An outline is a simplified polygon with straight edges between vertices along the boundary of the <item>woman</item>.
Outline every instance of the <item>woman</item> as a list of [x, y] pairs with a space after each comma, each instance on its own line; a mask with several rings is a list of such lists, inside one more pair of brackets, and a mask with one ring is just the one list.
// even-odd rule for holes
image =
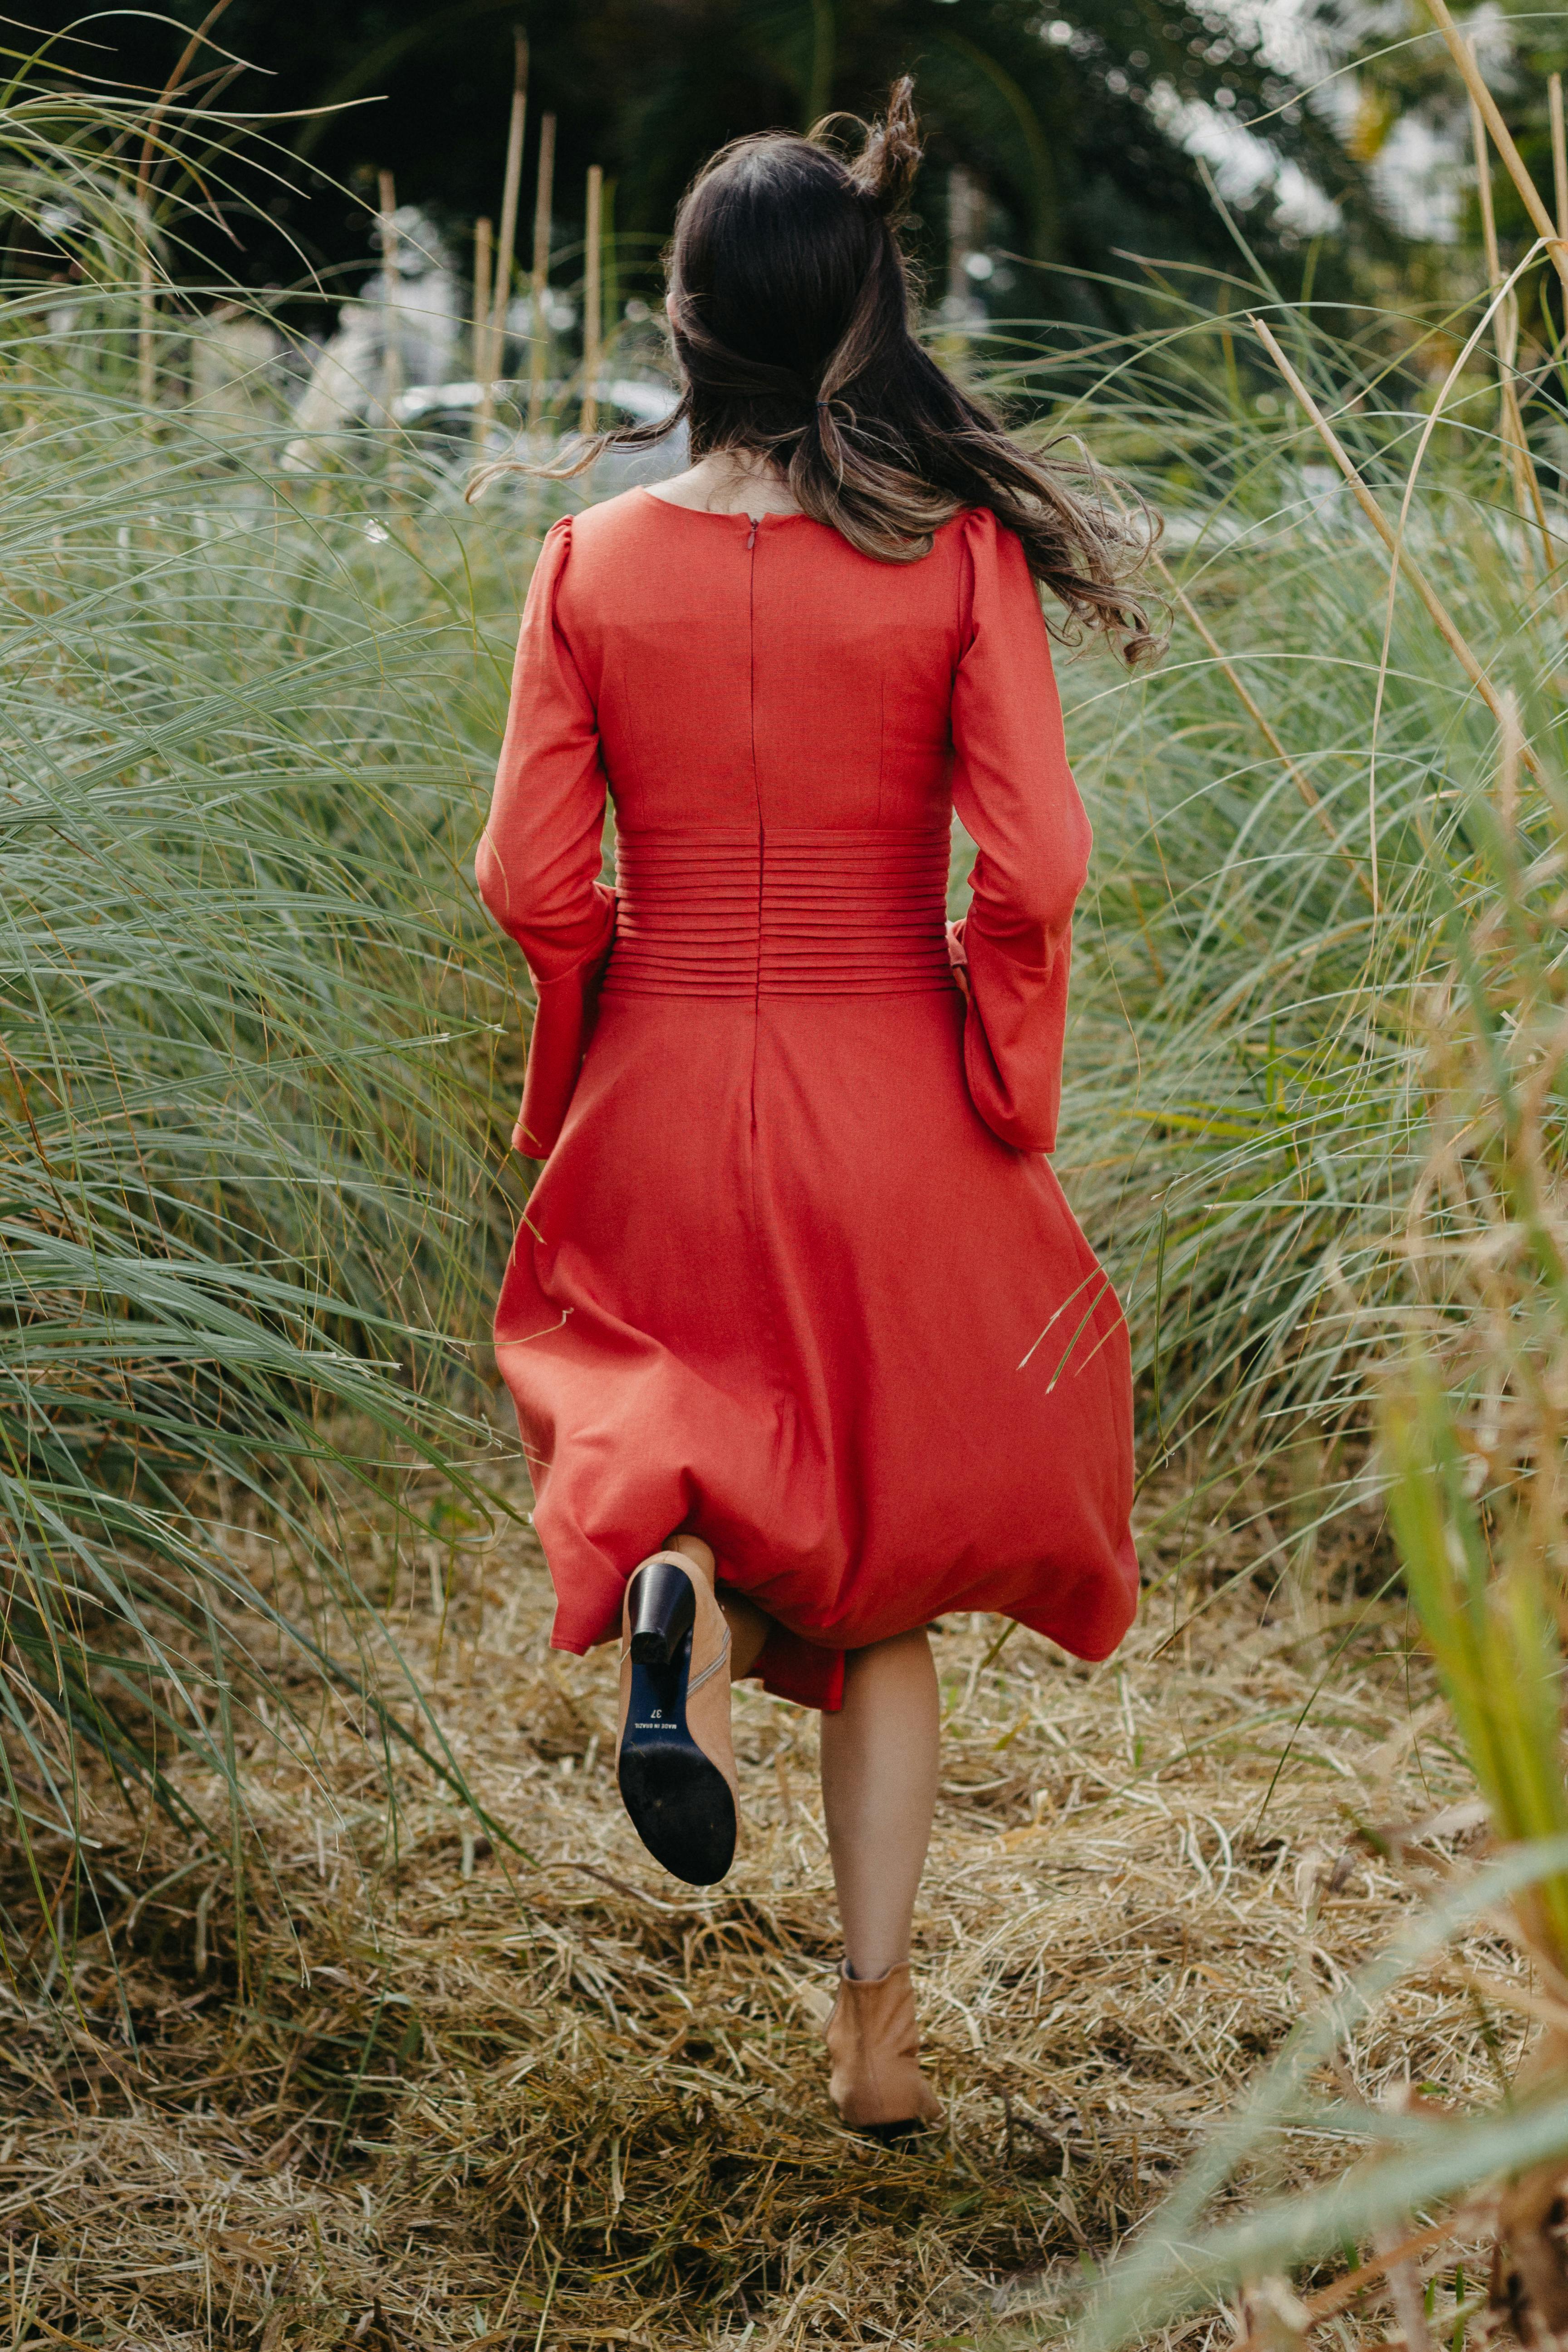
[[[822, 1713], [822, 1791], [846, 1949], [829, 2039], [832, 2099], [853, 2126], [897, 2132], [940, 2112], [918, 2064], [909, 1940], [937, 1788], [939, 1706], [927, 1627], [944, 1610], [1001, 1611], [1089, 1659], [1110, 1653], [1133, 1615], [1130, 1370], [1121, 1313], [1052, 1175], [1072, 911], [1090, 840], [1068, 766], [1037, 583], [1135, 656], [1149, 644], [1141, 608], [1121, 583], [1131, 535], [1056, 466], [1020, 450], [916, 345], [895, 227], [920, 158], [907, 79], [853, 162], [813, 138], [772, 133], [727, 147], [701, 173], [678, 215], [667, 306], [685, 394], [670, 424], [608, 437], [643, 446], [684, 419], [695, 463], [679, 478], [595, 506], [549, 531], [528, 594], [494, 803], [477, 864], [484, 902], [526, 954], [538, 997], [516, 1147], [544, 1164], [508, 1269], [495, 1330], [536, 1486], [535, 1523], [558, 1593], [554, 1644], [578, 1654], [622, 1631], [620, 1790], [646, 1845], [691, 1883], [723, 1877], [737, 1834], [728, 1685], [741, 1675]], [[953, 809], [978, 846], [966, 920], [943, 925]], [[598, 881], [606, 794], [616, 813], [616, 889]]]

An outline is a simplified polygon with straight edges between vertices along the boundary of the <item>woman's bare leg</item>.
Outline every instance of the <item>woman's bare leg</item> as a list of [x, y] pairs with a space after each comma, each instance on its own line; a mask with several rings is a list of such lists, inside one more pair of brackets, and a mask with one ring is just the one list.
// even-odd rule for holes
[[[730, 1629], [731, 1641], [730, 1678], [732, 1682], [742, 1678], [750, 1672], [767, 1638], [771, 1622], [764, 1613], [741, 1596], [726, 1592], [718, 1595], [721, 1608]], [[679, 1534], [668, 1548], [694, 1560], [711, 1584], [716, 1571], [715, 1555], [704, 1540], [690, 1534]]]
[[856, 1978], [875, 1979], [909, 1958], [913, 1909], [930, 1837], [938, 1780], [940, 1701], [928, 1636], [922, 1628], [847, 1654], [843, 1710], [821, 1717], [821, 1773], [825, 1814], [849, 1973]]

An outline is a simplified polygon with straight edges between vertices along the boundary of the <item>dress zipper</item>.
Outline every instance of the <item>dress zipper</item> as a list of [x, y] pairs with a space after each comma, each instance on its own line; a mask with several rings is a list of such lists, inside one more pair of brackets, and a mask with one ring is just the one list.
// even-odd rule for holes
[[[754, 551], [761, 517], [749, 516], [750, 530], [746, 546], [753, 560], [748, 570], [748, 607], [751, 644], [752, 746], [753, 785], [757, 791], [758, 851], [757, 879], [757, 954], [754, 1008], [760, 1014], [760, 1007], [766, 869], [766, 839], [756, 767], [755, 719], [755, 578]], [[754, 1132], [756, 1117], [755, 1092], [755, 1061], [753, 1056], [752, 1116]]]

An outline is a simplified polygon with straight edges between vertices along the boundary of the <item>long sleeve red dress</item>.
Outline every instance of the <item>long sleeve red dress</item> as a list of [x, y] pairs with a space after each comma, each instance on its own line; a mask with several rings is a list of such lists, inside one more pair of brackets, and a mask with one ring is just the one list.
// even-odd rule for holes
[[[617, 1629], [626, 1579], [677, 1528], [710, 1543], [721, 1578], [774, 1621], [759, 1668], [768, 1688], [818, 1707], [839, 1704], [844, 1653], [961, 1609], [1004, 1612], [1090, 1659], [1112, 1651], [1135, 1610], [1130, 1358], [1122, 1313], [1053, 1175], [1072, 910], [1085, 876], [1090, 831], [1068, 766], [1046, 626], [1020, 544], [986, 509], [958, 516], [917, 562], [879, 563], [812, 519], [695, 512], [638, 488], [553, 526], [527, 597], [495, 796], [476, 866], [484, 902], [527, 957], [537, 998], [516, 1146], [544, 1163], [513, 1248], [495, 1318], [498, 1362], [515, 1401], [557, 1602], [554, 1645], [580, 1654]], [[945, 902], [953, 810], [977, 845], [967, 917], [949, 932]], [[606, 797], [616, 813], [615, 889], [600, 882]]]

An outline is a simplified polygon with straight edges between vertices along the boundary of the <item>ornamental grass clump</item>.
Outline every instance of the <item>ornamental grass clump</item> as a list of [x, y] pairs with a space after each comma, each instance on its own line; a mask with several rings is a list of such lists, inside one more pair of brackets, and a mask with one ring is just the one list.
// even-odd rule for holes
[[[1239, 2294], [1248, 2345], [1297, 2346], [1366, 2296], [1389, 2296], [1423, 2348], [1433, 2339], [1410, 2318], [1461, 2252], [1484, 2283], [1468, 2315], [1514, 2326], [1527, 2344], [1556, 2340], [1568, 2315], [1568, 1799], [1563, 1745], [1563, 1415], [1568, 1412], [1568, 1188], [1564, 1182], [1563, 1089], [1568, 1060], [1568, 983], [1560, 946], [1568, 859], [1568, 794], [1543, 760], [1526, 771], [1518, 730], [1505, 729], [1489, 764], [1457, 795], [1454, 843], [1426, 972], [1412, 997], [1411, 1033], [1429, 1148], [1400, 1236], [1406, 1282], [1403, 1339], [1380, 1373], [1379, 1465], [1409, 1601], [1480, 1801], [1400, 1820], [1347, 1804], [1357, 1843], [1403, 1874], [1427, 1904], [1405, 1933], [1300, 2024], [1089, 2307], [1085, 2344], [1125, 2343], [1225, 2292]], [[1429, 1969], [1445, 1945], [1485, 1931], [1492, 1949], [1448, 1962], [1494, 2048], [1521, 2027], [1543, 2029], [1488, 2095], [1478, 2082], [1462, 2100], [1421, 2078], [1367, 2095], [1362, 2051], [1400, 1985]], [[1305, 2196], [1268, 2197], [1268, 2176], [1292, 2136], [1342, 2147], [1345, 2169]], [[1479, 1870], [1453, 1867], [1434, 1840], [1478, 1825], [1488, 1833]], [[1214, 2209], [1251, 2174], [1250, 2210], [1221, 2219]], [[1349, 2245], [1356, 2257], [1335, 2276], [1332, 2257]]]
[[[1234, 1377], [1213, 1349], [1198, 1352], [1178, 1401], [1219, 1436], [1217, 1477], [1267, 1477], [1269, 1424], [1293, 1448], [1376, 1428], [1366, 1477], [1385, 1494], [1399, 1571], [1474, 1781], [1495, 1857], [1477, 1874], [1433, 1870], [1421, 1851], [1454, 1809], [1415, 1823], [1361, 1816], [1359, 1840], [1426, 1882], [1428, 1917], [1298, 2032], [1089, 2308], [1086, 2343], [1127, 2342], [1218, 2292], [1238, 2289], [1247, 2345], [1300, 2345], [1370, 2294], [1389, 2299], [1407, 2346], [1428, 2346], [1431, 2295], [1456, 2247], [1485, 2247], [1482, 2291], [1448, 2307], [1457, 2346], [1471, 2317], [1546, 2345], [1568, 2328], [1568, 1799], [1563, 1750], [1563, 1417], [1568, 1409], [1568, 1260], [1563, 1105], [1568, 1022], [1562, 952], [1568, 847], [1561, 719], [1562, 514], [1542, 499], [1508, 336], [1501, 391], [1472, 362], [1508, 296], [1494, 265], [1489, 297], [1418, 401], [1409, 395], [1421, 342], [1334, 360], [1299, 315], [1257, 335], [1289, 398], [1285, 433], [1332, 466], [1312, 492], [1334, 529], [1281, 515], [1271, 562], [1245, 568], [1245, 528], [1213, 556], [1256, 594], [1206, 623], [1190, 569], [1176, 590], [1208, 654], [1207, 710], [1230, 690], [1233, 730], [1258, 744], [1273, 817], [1205, 900], [1205, 985], [1184, 1027], [1231, 1086], [1179, 1119], [1180, 1043], [1150, 999], [1138, 1083], [1164, 1100], [1155, 1293], [1170, 1297], [1169, 1228], [1185, 1211], [1184, 1338], [1211, 1302], [1235, 1317]], [[1374, 2104], [1358, 2084], [1360, 2038], [1400, 1977], [1477, 1920], [1530, 1969], [1530, 1990], [1493, 1963], [1459, 1969], [1489, 2036], [1508, 2012], [1541, 2030], [1522, 2067], [1500, 2067], [1498, 2095], [1454, 2103], [1427, 2085]], [[1294, 788], [1293, 825], [1331, 831], [1345, 921], [1295, 942], [1288, 894], [1264, 924], [1256, 896], [1292, 872], [1276, 840], [1279, 809]], [[1257, 2197], [1244, 2217], [1217, 2220], [1214, 2204], [1289, 2133], [1343, 2139], [1349, 2169], [1309, 2198]], [[1234, 1083], [1264, 1024], [1275, 1070], [1247, 1133]], [[1166, 740], [1183, 759], [1176, 711], [1197, 715], [1194, 686], [1169, 675]], [[1316, 725], [1290, 724], [1291, 695], [1261, 690], [1294, 663]], [[1173, 877], [1197, 871], [1156, 820], [1148, 837]], [[1316, 626], [1274, 627], [1282, 585]], [[1237, 657], [1236, 626], [1264, 630], [1268, 651]], [[1296, 869], [1323, 888], [1333, 867], [1321, 849]], [[1325, 2259], [1343, 2245], [1360, 2257], [1324, 2284]]]
[[[1448, 911], [1449, 970], [1431, 986], [1426, 1007], [1434, 1151], [1410, 1211], [1407, 1248], [1426, 1307], [1405, 1362], [1391, 1377], [1383, 1419], [1391, 1511], [1408, 1587], [1500, 1845], [1543, 1863], [1511, 1900], [1511, 1927], [1533, 1966], [1542, 2031], [1517, 2094], [1527, 2111], [1568, 2113], [1568, 1785], [1564, 1767], [1563, 1626], [1568, 1625], [1568, 1517], [1563, 1445], [1568, 1414], [1568, 1177], [1563, 1154], [1568, 1002], [1562, 939], [1568, 908], [1568, 793], [1555, 773], [1522, 772], [1519, 740], [1508, 730], [1494, 788], [1471, 806], [1476, 873]], [[1568, 2151], [1552, 2148], [1540, 2165], [1513, 2168], [1498, 2200], [1494, 2303], [1528, 2340], [1553, 2340], [1568, 2326]]]
[[[286, 383], [258, 361], [235, 383], [233, 314], [152, 279], [147, 209], [113, 159], [132, 129], [122, 110], [22, 93], [0, 111], [0, 191], [17, 233], [61, 262], [59, 280], [10, 286], [0, 307], [0, 670], [8, 723], [0, 760], [0, 1727], [5, 1793], [47, 1922], [40, 1969], [110, 1901], [77, 1837], [82, 1770], [107, 1768], [132, 1808], [161, 1807], [240, 1866], [246, 1800], [236, 1740], [257, 1711], [305, 1730], [314, 1685], [362, 1692], [386, 1740], [411, 1740], [451, 1777], [420, 1695], [365, 1685], [362, 1639], [374, 1600], [333, 1523], [336, 1500], [357, 1484], [401, 1501], [407, 1464], [437, 1465], [455, 1538], [487, 1514], [470, 1473], [485, 1443], [466, 1345], [509, 1235], [496, 1118], [514, 993], [465, 880], [515, 628], [515, 583], [441, 469], [374, 440], [310, 472], [289, 466]], [[185, 1754], [219, 1774], [225, 1806], [195, 1805], [178, 1768]]]
[[[1377, 1366], [1401, 1340], [1413, 1297], [1405, 1224], [1429, 1150], [1416, 996], [1444, 959], [1445, 911], [1472, 866], [1470, 781], [1494, 760], [1498, 720], [1359, 500], [1364, 492], [1440, 600], [1493, 698], [1506, 696], [1531, 745], [1554, 742], [1563, 621], [1532, 520], [1518, 512], [1484, 346], [1445, 384], [1454, 344], [1474, 324], [1369, 312], [1348, 341], [1331, 318], [1237, 278], [1226, 321], [1171, 299], [1168, 331], [1113, 353], [1115, 401], [1066, 410], [1164, 513], [1166, 538], [1152, 559], [1173, 606], [1173, 648], [1152, 675], [1124, 680], [1085, 660], [1061, 665], [1069, 742], [1096, 829], [1096, 856], [1075, 937], [1074, 1008], [1059, 1166], [1130, 1311], [1146, 1462], [1181, 1461], [1188, 1487], [1249, 1522], [1275, 1564], [1311, 1584], [1315, 1552], [1340, 1513], [1377, 1505], [1367, 1447]], [[1353, 488], [1261, 336], [1233, 313], [1249, 304], [1358, 478]], [[1250, 361], [1245, 380], [1218, 363], [1224, 341]], [[1039, 390], [1052, 373], [1016, 362], [1007, 374]]]

